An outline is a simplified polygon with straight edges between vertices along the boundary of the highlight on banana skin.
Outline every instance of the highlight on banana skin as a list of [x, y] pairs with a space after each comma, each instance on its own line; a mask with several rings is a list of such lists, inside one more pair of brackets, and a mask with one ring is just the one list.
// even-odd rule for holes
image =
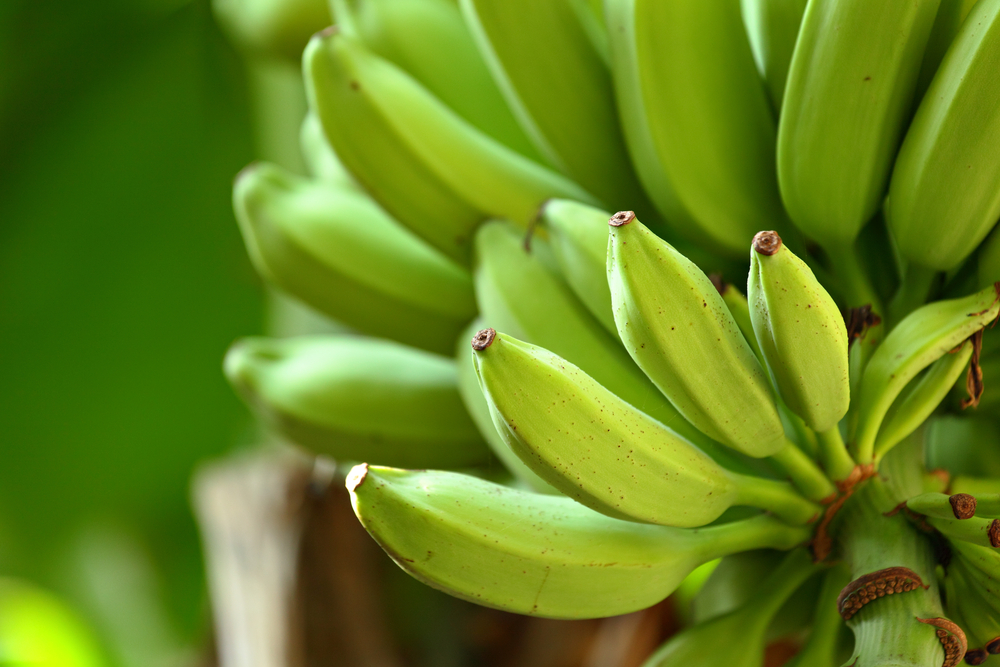
[[[233, 188], [233, 207], [249, 258], [266, 283], [315, 317], [290, 335], [237, 340], [226, 356], [224, 373], [274, 442], [335, 461], [354, 516], [381, 549], [377, 557], [419, 582], [399, 603], [412, 620], [420, 616], [470, 665], [469, 638], [425, 610], [484, 607], [529, 618], [575, 620], [598, 640], [564, 648], [581, 654], [579, 665], [802, 667], [942, 667], [1000, 660], [1000, 564], [1000, 350], [1000, 109], [1000, 0], [919, 0], [884, 4], [860, 0], [330, 0], [329, 19], [306, 40], [296, 23], [260, 13], [272, 32], [234, 21], [251, 51], [285, 59], [304, 101], [282, 136], [298, 136], [299, 168], [264, 160], [241, 172]], [[677, 616], [670, 631], [623, 630], [655, 625], [666, 607]]]

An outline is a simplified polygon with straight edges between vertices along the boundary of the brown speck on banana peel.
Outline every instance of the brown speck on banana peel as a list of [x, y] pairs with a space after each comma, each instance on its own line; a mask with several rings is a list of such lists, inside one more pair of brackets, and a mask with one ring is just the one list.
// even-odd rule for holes
[[864, 606], [875, 599], [889, 595], [912, 591], [919, 587], [928, 588], [917, 573], [907, 567], [891, 567], [861, 576], [844, 587], [838, 597], [837, 603], [839, 613], [847, 621]]
[[707, 276], [720, 295], [724, 295], [729, 288], [729, 284], [725, 282], [720, 273], [712, 273]]
[[345, 483], [347, 489], [352, 492], [359, 488], [366, 478], [368, 473], [368, 463], [361, 463], [353, 467], [346, 478]]
[[981, 329], [969, 337], [972, 344], [972, 354], [966, 380], [966, 386], [968, 398], [961, 400], [961, 406], [964, 410], [969, 407], [978, 407], [980, 401], [984, 391], [983, 378], [983, 373], [980, 364], [980, 358], [982, 346], [982, 340], [983, 330]]
[[946, 618], [932, 618], [928, 619], [916, 618], [919, 622], [931, 625], [937, 628], [936, 634], [944, 649], [945, 657], [942, 667], [955, 667], [965, 657], [968, 648], [965, 633], [958, 625]]
[[873, 312], [871, 304], [866, 304], [856, 308], [851, 308], [847, 310], [844, 317], [848, 335], [848, 347], [856, 340], [863, 337], [869, 328], [876, 326], [881, 323], [881, 319], [879, 315]]
[[989, 656], [989, 653], [983, 648], [968, 650], [964, 656], [966, 664], [973, 665], [980, 665], [984, 663]]
[[975, 497], [969, 494], [960, 493], [949, 496], [949, 501], [955, 517], [960, 520], [972, 518], [975, 514], [977, 503]]
[[781, 248], [782, 242], [780, 236], [774, 231], [762, 231], [753, 236], [752, 245], [753, 250], [759, 254], [767, 256], [773, 255]]
[[496, 331], [492, 327], [478, 331], [472, 340], [472, 348], [477, 351], [482, 351], [490, 347], [496, 336]]
[[612, 216], [609, 221], [609, 225], [615, 227], [620, 227], [626, 225], [635, 219], [635, 213], [632, 211], [619, 211]]

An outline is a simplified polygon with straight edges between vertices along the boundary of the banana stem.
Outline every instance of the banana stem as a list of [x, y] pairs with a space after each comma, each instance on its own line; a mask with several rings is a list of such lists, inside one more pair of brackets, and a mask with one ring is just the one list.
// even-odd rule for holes
[[737, 483], [738, 494], [735, 504], [761, 508], [769, 511], [784, 521], [796, 525], [808, 524], [818, 517], [822, 510], [821, 506], [804, 498], [789, 483], [733, 473], [733, 477]]
[[763, 514], [751, 518], [702, 528], [692, 529], [685, 532], [692, 540], [692, 561], [698, 563], [702, 563], [743, 551], [765, 548], [783, 550], [789, 550], [804, 543], [810, 539], [812, 532], [811, 527], [791, 526], [770, 515]]
[[805, 454], [795, 445], [786, 439], [786, 446], [779, 452], [771, 456], [771, 459], [777, 463], [791, 479], [793, 484], [808, 498], [813, 501], [822, 502], [829, 499], [836, 494], [836, 488], [814, 461]]
[[924, 304], [930, 291], [937, 274], [935, 270], [911, 263], [908, 267], [900, 285], [888, 306], [888, 322], [885, 329], [890, 330], [893, 326], [918, 307]]
[[857, 465], [848, 452], [838, 425], [826, 431], [817, 433], [821, 463], [830, 478], [836, 481], [842, 481], [848, 478]]

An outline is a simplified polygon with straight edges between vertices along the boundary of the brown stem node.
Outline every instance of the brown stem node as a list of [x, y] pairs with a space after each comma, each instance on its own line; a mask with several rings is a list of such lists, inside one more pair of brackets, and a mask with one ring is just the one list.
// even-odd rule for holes
[[609, 225], [615, 227], [620, 227], [626, 225], [636, 218], [634, 211], [619, 211], [612, 216], [609, 221]]
[[782, 241], [779, 235], [774, 231], [761, 231], [754, 236], [752, 242], [752, 248], [759, 254], [767, 256], [773, 255], [782, 247]]
[[961, 520], [972, 518], [975, 514], [977, 503], [975, 497], [969, 494], [961, 493], [949, 496], [949, 502], [955, 517]]
[[477, 351], [482, 351], [490, 347], [494, 340], [496, 335], [495, 329], [491, 328], [487, 328], [477, 332], [472, 341], [472, 348]]

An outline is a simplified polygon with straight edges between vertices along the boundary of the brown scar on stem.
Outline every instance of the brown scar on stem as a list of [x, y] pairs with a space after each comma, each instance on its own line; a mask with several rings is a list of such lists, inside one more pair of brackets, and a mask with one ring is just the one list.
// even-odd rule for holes
[[949, 500], [954, 516], [958, 519], [963, 520], [971, 518], [975, 515], [977, 504], [975, 497], [969, 494], [960, 493], [949, 496]]
[[752, 238], [752, 247], [754, 251], [761, 255], [770, 256], [774, 255], [782, 247], [782, 241], [779, 235], [774, 231], [760, 231]]
[[925, 619], [917, 617], [918, 621], [935, 627], [937, 636], [944, 650], [945, 657], [941, 667], [955, 667], [963, 659], [968, 649], [966, 634], [957, 624], [946, 618], [933, 618]]
[[1000, 653], [1000, 635], [991, 640], [986, 643], [985, 648], [990, 654], [996, 654]]
[[977, 408], [984, 392], [983, 377], [983, 373], [980, 364], [980, 358], [982, 347], [982, 342], [983, 330], [981, 329], [976, 332], [968, 339], [972, 345], [972, 354], [966, 380], [966, 389], [968, 394], [968, 398], [961, 400], [961, 406], [963, 410], [969, 407]]
[[473, 338], [471, 343], [474, 350], [479, 351], [483, 351], [490, 347], [494, 340], [496, 335], [495, 329], [491, 328], [487, 328], [477, 332]]
[[833, 542], [828, 532], [828, 528], [836, 514], [853, 493], [858, 484], [874, 476], [877, 473], [873, 464], [856, 465], [846, 479], [835, 483], [841, 495], [832, 500], [824, 499], [823, 504], [827, 505], [822, 518], [817, 526], [813, 539], [810, 544], [813, 556], [814, 562], [822, 562], [828, 557], [832, 550]]
[[988, 659], [989, 655], [988, 651], [985, 648], [969, 649], [964, 656], [966, 664], [973, 665], [981, 665]]
[[1000, 520], [994, 519], [989, 526], [987, 532], [990, 543], [994, 548], [1000, 548]]
[[881, 323], [881, 317], [877, 314], [873, 312], [871, 304], [866, 304], [856, 308], [851, 308], [844, 312], [844, 317], [848, 335], [848, 347], [857, 340], [863, 337], [869, 329], [878, 325]]
[[362, 463], [354, 466], [346, 477], [345, 484], [348, 491], [353, 492], [362, 485], [366, 478], [368, 473], [368, 463]]
[[628, 224], [637, 217], [633, 211], [619, 211], [612, 216], [609, 221], [609, 225], [615, 227], [620, 227]]
[[837, 602], [838, 611], [844, 620], [849, 620], [863, 607], [878, 598], [897, 593], [909, 592], [919, 587], [928, 588], [917, 573], [906, 567], [896, 566], [870, 573], [856, 579], [843, 588], [838, 597]]

